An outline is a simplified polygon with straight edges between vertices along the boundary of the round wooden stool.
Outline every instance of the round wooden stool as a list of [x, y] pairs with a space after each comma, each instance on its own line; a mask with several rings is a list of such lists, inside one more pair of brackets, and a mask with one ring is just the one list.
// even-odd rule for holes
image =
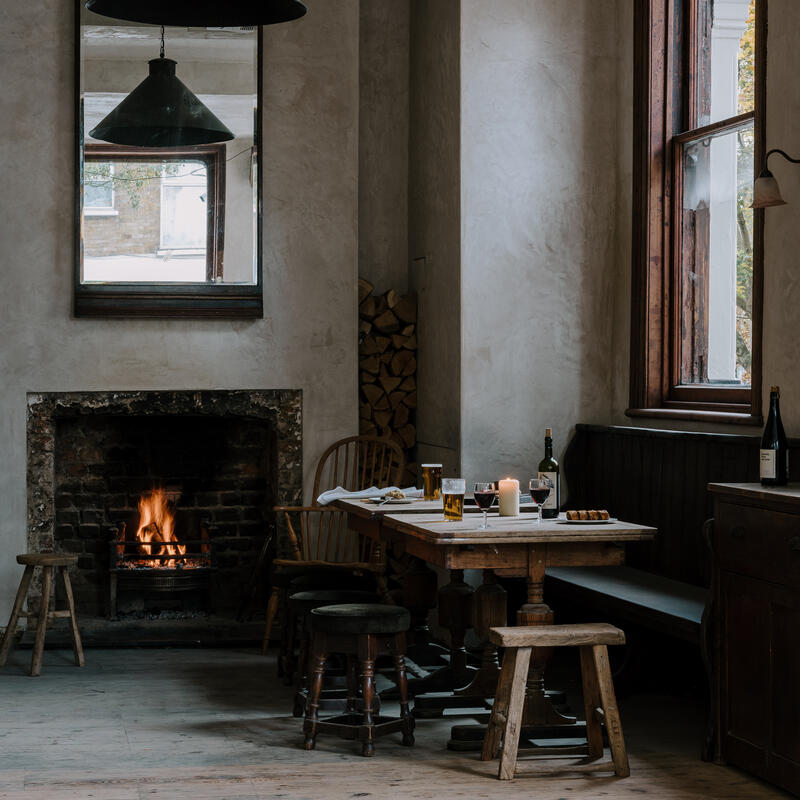
[[[0, 647], [0, 667], [5, 665], [19, 617], [38, 618], [30, 675], [40, 676], [47, 623], [57, 618], [69, 618], [76, 664], [81, 667], [85, 665], [82, 645], [75, 612], [74, 598], [68, 572], [68, 567], [77, 565], [78, 556], [70, 554], [36, 553], [38, 554], [21, 554], [16, 557], [17, 563], [25, 566], [7, 628]], [[37, 566], [43, 569], [41, 607], [39, 614], [21, 611], [34, 573]], [[50, 610], [50, 596], [53, 585], [53, 570], [57, 568], [62, 577], [68, 606], [65, 610]]]
[[[308, 618], [313, 609], [329, 605], [379, 603], [379, 598], [372, 592], [319, 589], [293, 593], [289, 598], [286, 624], [287, 631], [283, 639], [286, 643], [279, 658], [284, 658], [283, 668], [284, 682], [288, 685], [297, 685], [294, 703], [293, 714], [296, 718], [303, 716], [307, 697], [308, 673], [308, 658], [310, 638], [310, 624]], [[339, 703], [344, 703], [340, 688], [332, 691]], [[323, 696], [327, 693], [324, 688]]]
[[[362, 743], [362, 755], [374, 755], [374, 740], [378, 736], [399, 731], [403, 734], [402, 745], [414, 745], [414, 721], [409, 712], [405, 663], [405, 632], [409, 629], [410, 617], [408, 610], [395, 606], [375, 604], [343, 604], [315, 608], [309, 613], [312, 626], [309, 664], [310, 684], [303, 729], [305, 736], [305, 750], [314, 749], [318, 731], [329, 731], [347, 739], [359, 739]], [[347, 706], [345, 714], [319, 721], [318, 711], [326, 660], [330, 652], [347, 655]], [[375, 689], [375, 661], [378, 655], [391, 655], [394, 661], [400, 700], [400, 718], [382, 717], [374, 713]], [[363, 715], [356, 713], [357, 689], [357, 668], [361, 671]]]

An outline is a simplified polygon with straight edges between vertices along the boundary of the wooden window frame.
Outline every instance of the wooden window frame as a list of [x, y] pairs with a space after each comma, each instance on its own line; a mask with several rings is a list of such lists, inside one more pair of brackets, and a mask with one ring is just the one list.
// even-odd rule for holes
[[680, 148], [685, 141], [704, 133], [716, 133], [754, 119], [755, 131], [754, 170], [760, 169], [765, 153], [767, 0], [757, 0], [755, 111], [696, 129], [698, 0], [636, 0], [634, 15], [634, 127], [631, 364], [630, 407], [625, 413], [632, 417], [670, 418], [761, 425], [761, 381], [764, 209], [753, 210], [753, 284], [751, 388], [680, 384], [680, 233], [676, 206], [680, 199]]
[[201, 145], [181, 148], [153, 148], [129, 147], [117, 145], [86, 143], [84, 147], [84, 161], [119, 161], [148, 162], [181, 160], [202, 162], [207, 172], [207, 194], [206, 281], [213, 282], [223, 277], [223, 265], [225, 218], [226, 145], [222, 144]]

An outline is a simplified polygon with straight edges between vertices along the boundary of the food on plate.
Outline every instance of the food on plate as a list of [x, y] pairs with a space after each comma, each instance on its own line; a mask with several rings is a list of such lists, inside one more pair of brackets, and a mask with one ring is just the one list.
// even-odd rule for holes
[[405, 494], [400, 490], [396, 489], [392, 489], [385, 493], [385, 498], [398, 499], [405, 499]]
[[583, 521], [594, 520], [601, 521], [610, 519], [610, 515], [608, 511], [603, 509], [604, 510], [570, 510], [566, 512], [566, 519], [569, 521]]

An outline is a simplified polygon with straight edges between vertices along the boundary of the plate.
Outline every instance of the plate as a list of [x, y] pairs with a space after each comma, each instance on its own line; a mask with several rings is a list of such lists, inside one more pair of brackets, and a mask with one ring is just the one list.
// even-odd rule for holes
[[618, 518], [608, 518], [610, 519], [598, 520], [573, 520], [559, 519], [557, 523], [568, 525], [594, 525], [614, 523], [618, 522]]
[[406, 504], [420, 500], [420, 498], [397, 498], [385, 499], [381, 497], [371, 497], [365, 499], [365, 502], [388, 505], [397, 504]]

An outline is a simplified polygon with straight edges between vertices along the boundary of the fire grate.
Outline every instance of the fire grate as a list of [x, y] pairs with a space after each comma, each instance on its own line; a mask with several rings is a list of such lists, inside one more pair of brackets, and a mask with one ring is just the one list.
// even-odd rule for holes
[[147, 542], [126, 539], [127, 525], [124, 521], [116, 531], [110, 544], [109, 574], [109, 619], [118, 619], [118, 600], [121, 592], [135, 592], [141, 595], [195, 593], [201, 596], [207, 613], [213, 612], [212, 577], [215, 570], [213, 542], [210, 537], [208, 525], [204, 522], [200, 523], [200, 538], [192, 540], [171, 540], [166, 542], [155, 539]]

